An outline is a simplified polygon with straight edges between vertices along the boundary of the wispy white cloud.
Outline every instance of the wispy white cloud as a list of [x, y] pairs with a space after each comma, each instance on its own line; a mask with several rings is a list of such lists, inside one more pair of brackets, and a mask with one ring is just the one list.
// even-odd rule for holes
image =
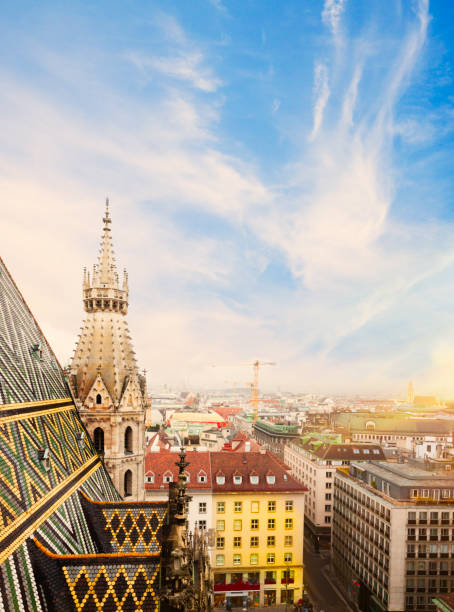
[[342, 109], [342, 122], [348, 127], [353, 127], [353, 115], [358, 93], [358, 87], [361, 79], [363, 67], [362, 63], [355, 67], [353, 76], [344, 98]]
[[313, 127], [309, 139], [314, 140], [322, 125], [324, 111], [330, 95], [330, 90], [328, 80], [328, 70], [326, 65], [318, 61], [315, 66], [314, 75], [314, 94], [315, 100], [313, 110]]
[[225, 14], [228, 12], [226, 7], [222, 0], [208, 0], [210, 4], [216, 8], [219, 11]]
[[325, 1], [322, 13], [322, 17], [323, 23], [328, 26], [331, 30], [334, 36], [337, 37], [339, 33], [340, 27], [341, 17], [344, 10], [345, 0], [325, 0]]
[[272, 112], [273, 114], [277, 112], [279, 110], [281, 103], [282, 102], [278, 99], [274, 99], [273, 101], [272, 108]]
[[195, 87], [206, 92], [214, 92], [221, 84], [221, 80], [213, 75], [210, 69], [203, 64], [204, 58], [202, 54], [197, 52], [188, 54], [184, 53], [175, 56], [163, 57], [140, 54], [136, 52], [128, 52], [125, 57], [130, 60], [133, 64], [143, 72], [158, 72], [166, 76], [184, 80], [187, 81]]

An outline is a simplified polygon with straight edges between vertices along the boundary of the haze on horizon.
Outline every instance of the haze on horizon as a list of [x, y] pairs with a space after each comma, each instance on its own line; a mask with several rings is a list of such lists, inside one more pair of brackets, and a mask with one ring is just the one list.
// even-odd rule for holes
[[242, 385], [252, 377], [249, 368], [213, 369], [209, 365], [264, 359], [279, 364], [262, 370], [261, 388], [330, 393], [387, 393], [404, 396], [409, 378], [414, 380], [416, 393], [454, 397], [453, 99], [454, 4], [444, 1], [316, 0], [263, 3], [252, 0], [195, 0], [190, 3], [120, 1], [94, 3], [46, 1], [5, 4], [0, 23], [2, 93], [0, 97], [2, 256], [63, 365], [69, 360], [83, 316], [81, 293], [82, 270], [96, 262], [106, 195], [111, 198], [112, 233], [119, 269], [128, 268], [130, 283], [129, 325], [140, 366], [147, 369], [149, 389], [164, 384], [197, 388], [226, 387], [226, 379]]

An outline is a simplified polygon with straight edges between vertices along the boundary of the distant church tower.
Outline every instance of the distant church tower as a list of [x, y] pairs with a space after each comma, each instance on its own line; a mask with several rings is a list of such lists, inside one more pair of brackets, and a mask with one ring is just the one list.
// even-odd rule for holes
[[414, 392], [413, 381], [410, 381], [408, 385], [407, 402], [413, 404], [414, 402]]
[[125, 270], [121, 288], [116, 268], [111, 237], [109, 206], [107, 199], [101, 245], [98, 262], [94, 265], [92, 275], [84, 269], [83, 290], [83, 301], [86, 315], [70, 367], [70, 382], [81, 417], [91, 436], [98, 451], [103, 454], [106, 467], [118, 491], [126, 498], [139, 501], [144, 499], [144, 455], [146, 400], [146, 378], [139, 373], [126, 320], [128, 305], [128, 277]]

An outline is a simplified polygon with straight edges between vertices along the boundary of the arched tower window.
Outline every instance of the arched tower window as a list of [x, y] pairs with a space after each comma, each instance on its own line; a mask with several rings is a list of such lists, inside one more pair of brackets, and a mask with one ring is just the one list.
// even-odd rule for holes
[[124, 450], [126, 454], [131, 454], [133, 451], [133, 434], [132, 429], [129, 425], [125, 430], [124, 439]]
[[102, 404], [102, 398], [101, 394], [98, 393], [96, 396], [96, 404], [98, 405]]
[[132, 472], [131, 470], [127, 470], [124, 475], [124, 497], [131, 496], [132, 494]]
[[94, 444], [96, 449], [99, 453], [103, 453], [104, 451], [104, 432], [102, 428], [98, 427], [94, 430], [93, 434], [94, 440]]

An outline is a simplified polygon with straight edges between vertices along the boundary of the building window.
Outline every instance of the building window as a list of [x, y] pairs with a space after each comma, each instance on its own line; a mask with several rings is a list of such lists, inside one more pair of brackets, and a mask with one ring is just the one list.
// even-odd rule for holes
[[102, 398], [101, 394], [98, 393], [96, 396], [96, 403], [97, 405], [101, 405], [102, 403]]
[[326, 478], [330, 478], [332, 477], [332, 473], [333, 472], [329, 471], [327, 472], [326, 473]]
[[206, 529], [207, 525], [207, 521], [205, 520], [199, 520], [198, 524], [200, 529]]
[[250, 541], [250, 547], [258, 547], [259, 545], [259, 537], [257, 536], [251, 536]]
[[132, 472], [131, 470], [127, 470], [124, 475], [124, 497], [127, 497], [132, 495]]
[[125, 430], [124, 437], [124, 450], [125, 454], [132, 454], [133, 450], [133, 434], [132, 429], [129, 425]]
[[293, 511], [293, 501], [291, 500], [287, 500], [285, 503], [285, 510], [288, 511]]
[[233, 529], [236, 531], [241, 531], [242, 529], [242, 520], [240, 519], [235, 519], [233, 522]]
[[251, 512], [254, 513], [258, 513], [259, 511], [259, 501], [252, 501], [251, 504]]
[[257, 519], [251, 519], [251, 530], [257, 530], [259, 527], [259, 520]]
[[327, 516], [325, 516], [324, 522], [327, 523], [331, 523], [331, 518], [328, 514]]
[[220, 536], [216, 538], [216, 548], [219, 549], [224, 549], [225, 545], [225, 538]]
[[233, 565], [241, 565], [241, 555], [239, 554], [234, 554], [233, 557]]
[[331, 505], [327, 504], [329, 505], [325, 505], [325, 510], [326, 512], [330, 512], [331, 510]]
[[287, 552], [285, 553], [284, 554], [284, 563], [291, 563], [292, 561], [292, 554], [291, 552]]
[[275, 519], [268, 519], [268, 524], [267, 522], [268, 529], [275, 529], [275, 525], [276, 523]]
[[224, 531], [225, 529], [225, 521], [223, 520], [217, 520], [216, 523], [216, 529], [219, 531]]
[[326, 485], [326, 489], [330, 489], [332, 488], [332, 484], [331, 482], [327, 482]]
[[332, 497], [331, 498], [331, 493], [326, 493], [325, 496], [325, 500], [330, 501]]
[[240, 485], [242, 482], [242, 476], [240, 475], [234, 475], [233, 478], [233, 483], [236, 485]]
[[292, 546], [293, 544], [293, 536], [286, 535], [284, 539], [284, 545], [287, 546]]
[[251, 554], [250, 555], [250, 565], [257, 565], [258, 563], [258, 555], [257, 553], [253, 553]]
[[93, 434], [94, 440], [94, 444], [97, 452], [99, 453], [103, 453], [104, 451], [104, 432], [102, 428], [98, 427], [94, 430]]
[[152, 473], [148, 473], [146, 476], [146, 482], [150, 483], [154, 483], [154, 474]]
[[268, 536], [267, 539], [267, 546], [275, 547], [275, 536]]
[[224, 513], [225, 511], [225, 502], [221, 501], [223, 502], [217, 502], [217, 513]]
[[217, 475], [216, 478], [216, 483], [219, 485], [224, 485], [225, 483], [225, 476], [221, 475]]
[[224, 565], [225, 560], [224, 559], [224, 555], [222, 554], [218, 554], [220, 555], [216, 555], [216, 564], [217, 566], [221, 566]]
[[205, 502], [199, 502], [199, 513], [201, 513], [206, 514], [207, 510], [207, 503]]
[[254, 484], [259, 484], [259, 476], [257, 475], [251, 475], [250, 478], [250, 483], [256, 485]]
[[207, 481], [207, 477], [206, 473], [202, 472], [199, 472], [198, 477], [198, 482], [201, 483], [206, 483]]
[[291, 518], [286, 518], [285, 521], [285, 529], [293, 529], [293, 519]]
[[163, 476], [163, 483], [168, 483], [173, 482], [173, 474], [172, 476], [171, 472], [167, 471]]
[[268, 501], [268, 512], [275, 512], [276, 508], [276, 502], [274, 501]]
[[273, 553], [268, 553], [267, 556], [267, 563], [270, 564], [274, 564], [275, 562], [275, 554]]
[[275, 484], [275, 475], [271, 474], [266, 475], [267, 483], [271, 485], [274, 484]]
[[241, 536], [235, 536], [233, 539], [233, 546], [236, 547], [241, 547]]
[[242, 502], [240, 501], [235, 501], [234, 504], [234, 511], [238, 513], [241, 512], [242, 512]]

